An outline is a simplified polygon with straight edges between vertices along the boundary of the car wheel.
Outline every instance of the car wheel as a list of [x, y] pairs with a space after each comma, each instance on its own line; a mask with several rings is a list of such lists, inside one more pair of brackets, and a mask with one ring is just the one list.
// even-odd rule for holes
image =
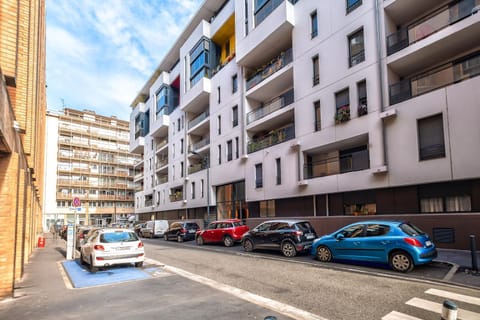
[[177, 238], [177, 242], [183, 242], [183, 237], [180, 235], [178, 235]]
[[168, 241], [168, 237], [167, 234], [164, 234], [164, 240], [167, 241]]
[[246, 252], [252, 252], [254, 249], [253, 242], [249, 239], [247, 239], [243, 241], [243, 247]]
[[197, 245], [202, 245], [204, 244], [204, 240], [203, 237], [199, 236], [196, 238], [196, 241]]
[[329, 248], [325, 246], [319, 246], [316, 251], [316, 256], [319, 261], [324, 262], [329, 262], [332, 260], [332, 256], [331, 252]]
[[90, 272], [94, 273], [98, 271], [98, 268], [93, 265], [93, 260], [94, 262], [93, 256], [90, 256], [90, 263], [89, 268]]
[[227, 235], [227, 236], [224, 237], [223, 242], [225, 246], [226, 247], [230, 247], [234, 245], [234, 241], [233, 241], [232, 237], [231, 237]]
[[286, 257], [294, 257], [297, 253], [297, 251], [293, 243], [289, 241], [285, 241], [284, 243], [283, 241], [281, 248], [282, 254]]
[[409, 254], [403, 251], [397, 251], [393, 253], [392, 253], [389, 260], [390, 266], [391, 266], [393, 270], [406, 273], [411, 271], [414, 267], [413, 261]]
[[135, 267], [139, 268], [137, 267], [142, 267], [143, 266], [143, 262], [137, 262], [135, 263]]

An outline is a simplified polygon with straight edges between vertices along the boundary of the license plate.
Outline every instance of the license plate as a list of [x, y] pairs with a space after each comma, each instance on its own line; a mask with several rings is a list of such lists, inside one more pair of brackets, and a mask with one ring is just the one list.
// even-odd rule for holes
[[305, 235], [307, 239], [313, 239], [314, 237], [314, 235], [310, 233], [311, 234], [307, 234]]
[[428, 240], [425, 242], [425, 244], [428, 248], [429, 247], [432, 245], [432, 242]]
[[188, 231], [190, 232], [188, 233], [195, 233], [197, 231], [193, 229]]
[[131, 248], [127, 246], [124, 247], [116, 247], [115, 249], [120, 251], [124, 250], [128, 250]]

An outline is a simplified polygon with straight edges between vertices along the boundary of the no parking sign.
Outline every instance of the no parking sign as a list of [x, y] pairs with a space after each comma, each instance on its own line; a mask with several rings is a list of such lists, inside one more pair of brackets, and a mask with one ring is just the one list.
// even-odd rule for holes
[[73, 200], [73, 206], [76, 207], [80, 207], [81, 205], [80, 198], [76, 197], [74, 197]]

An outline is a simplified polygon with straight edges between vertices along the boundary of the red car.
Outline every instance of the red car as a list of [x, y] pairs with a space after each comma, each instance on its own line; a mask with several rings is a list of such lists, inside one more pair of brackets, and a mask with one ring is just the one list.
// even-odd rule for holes
[[241, 220], [237, 219], [229, 219], [227, 220], [223, 220], [211, 222], [204, 230], [197, 231], [196, 236], [196, 242], [198, 245], [202, 245], [205, 243], [219, 243], [223, 242], [226, 247], [230, 247], [234, 245], [235, 242], [240, 242], [243, 234], [247, 232], [249, 229]]

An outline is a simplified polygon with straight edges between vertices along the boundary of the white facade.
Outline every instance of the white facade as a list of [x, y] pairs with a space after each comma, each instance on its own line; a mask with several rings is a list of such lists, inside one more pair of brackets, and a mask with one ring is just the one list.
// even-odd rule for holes
[[[446, 8], [448, 1], [359, 0], [355, 1], [281, 1], [276, 8], [273, 1], [214, 1], [206, 0], [132, 104], [131, 129], [138, 123], [139, 114], [149, 112], [150, 130], [145, 135], [143, 149], [141, 138], [133, 138], [138, 131], [131, 130], [130, 150], [144, 155], [143, 191], [136, 193], [136, 211], [146, 218], [156, 215], [174, 219], [186, 215], [192, 218], [207, 218], [206, 210], [213, 209], [213, 218], [236, 217], [360, 215], [435, 212], [468, 212], [480, 210], [480, 162], [476, 161], [480, 148], [480, 130], [476, 124], [479, 118], [480, 50], [480, 16], [474, 9], [480, 1], [465, 1]], [[160, 119], [155, 116], [158, 90], [172, 86], [178, 89], [179, 103]], [[204, 62], [211, 68], [202, 78], [196, 79], [197, 64], [192, 64], [202, 38], [209, 54], [216, 48], [215, 61]], [[224, 198], [221, 186], [243, 182], [244, 188], [239, 199]], [[168, 162], [155, 171], [147, 163], [160, 161], [152, 150], [168, 156]], [[168, 140], [160, 151], [156, 145]], [[206, 158], [210, 161], [194, 171]], [[453, 191], [460, 184], [462, 192]], [[240, 207], [230, 204], [240, 201]], [[233, 90], [235, 76], [237, 89]], [[226, 49], [234, 41], [234, 47]]]

